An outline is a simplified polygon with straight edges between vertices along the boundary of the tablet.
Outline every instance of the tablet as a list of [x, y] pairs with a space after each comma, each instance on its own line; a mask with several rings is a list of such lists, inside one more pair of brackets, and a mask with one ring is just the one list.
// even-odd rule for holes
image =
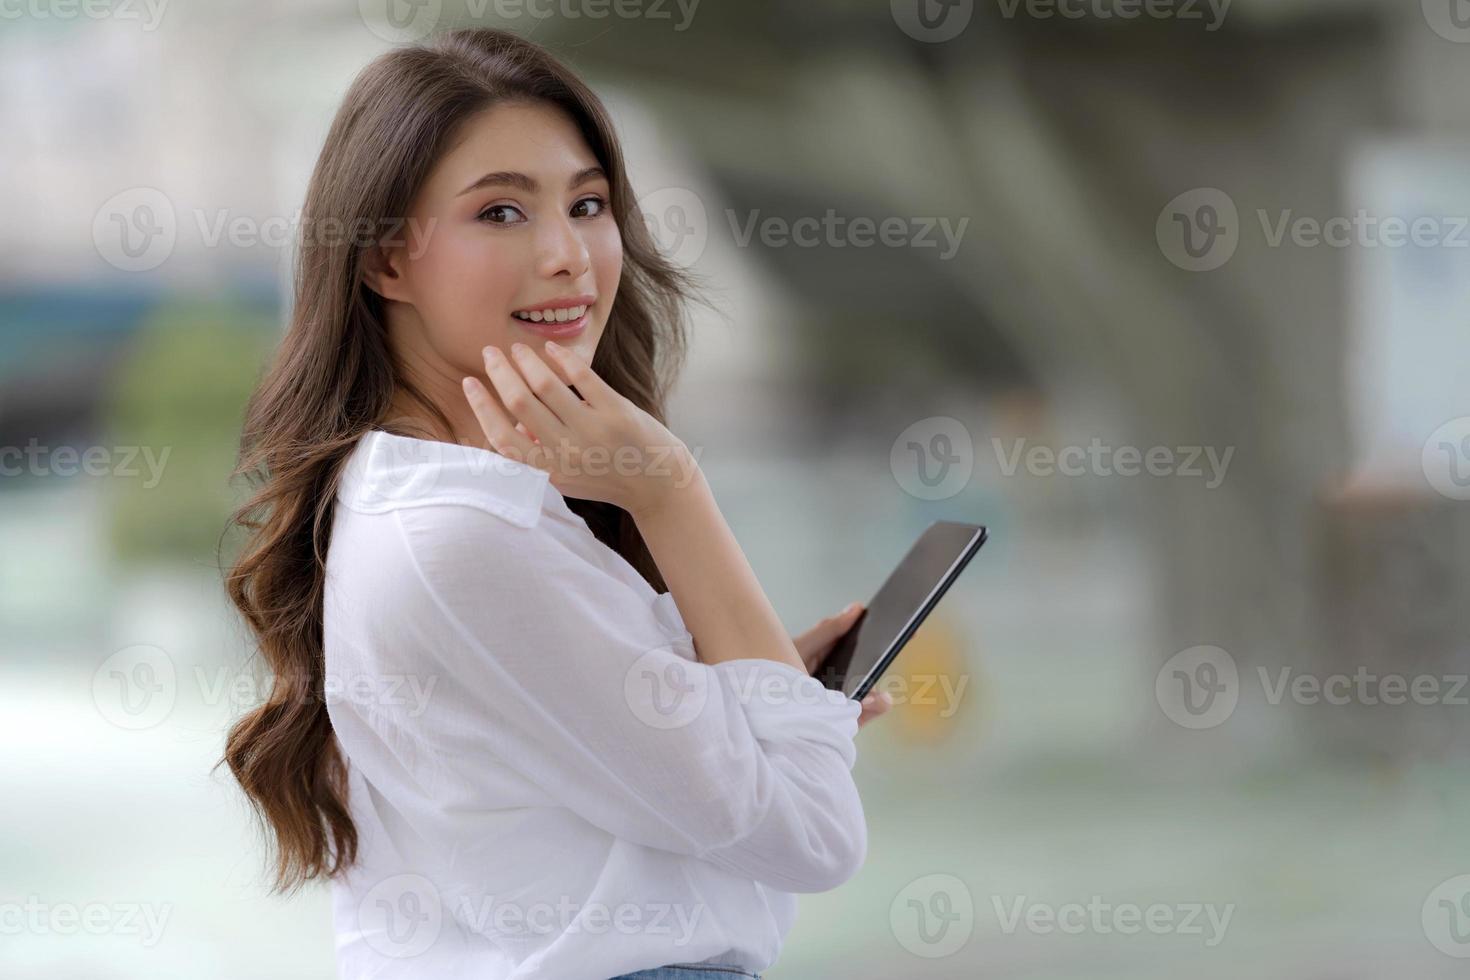
[[928, 527], [893, 571], [847, 633], [840, 638], [814, 674], [828, 689], [839, 690], [854, 700], [863, 699], [989, 536], [985, 526], [938, 520]]

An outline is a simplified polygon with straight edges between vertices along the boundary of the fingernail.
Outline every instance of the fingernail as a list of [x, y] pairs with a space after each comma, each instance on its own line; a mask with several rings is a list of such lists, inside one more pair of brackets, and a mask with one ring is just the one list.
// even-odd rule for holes
[[472, 378], [468, 377], [462, 378], [462, 388], [467, 392], [471, 392], [473, 388]]
[[563, 348], [554, 341], [548, 340], [546, 344], [547, 349], [550, 350], [560, 352]]
[[488, 360], [495, 360], [499, 358], [500, 354], [499, 350], [493, 346], [486, 346], [482, 352], [483, 356]]

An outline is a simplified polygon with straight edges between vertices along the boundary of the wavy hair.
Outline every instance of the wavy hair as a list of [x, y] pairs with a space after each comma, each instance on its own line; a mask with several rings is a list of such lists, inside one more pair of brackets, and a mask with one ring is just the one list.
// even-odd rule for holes
[[[348, 809], [345, 766], [337, 751], [324, 697], [323, 595], [325, 566], [336, 492], [346, 459], [362, 435], [386, 424], [396, 392], [425, 407], [447, 434], [453, 431], [445, 414], [406, 377], [390, 351], [383, 299], [363, 283], [366, 253], [383, 235], [355, 242], [302, 234], [294, 266], [294, 302], [286, 332], [246, 406], [234, 480], [243, 476], [252, 492], [225, 528], [245, 531], [238, 558], [224, 575], [225, 590], [247, 625], [272, 678], [269, 697], [230, 726], [221, 764], [227, 763], [275, 848], [273, 892], [289, 892], [314, 879], [331, 878], [355, 863], [359, 839]], [[694, 294], [694, 278], [660, 255], [636, 207], [617, 136], [602, 102], [578, 77], [540, 46], [502, 30], [464, 28], [382, 54], [359, 72], [336, 113], [308, 184], [301, 227], [383, 228], [392, 215], [405, 215], [426, 177], [468, 117], [501, 102], [540, 102], [568, 113], [608, 176], [611, 212], [623, 237], [623, 276], [592, 364], [611, 387], [663, 422], [667, 392], [685, 356], [685, 304]], [[600, 541], [613, 548], [660, 593], [667, 589], [630, 515], [610, 503], [567, 499]]]

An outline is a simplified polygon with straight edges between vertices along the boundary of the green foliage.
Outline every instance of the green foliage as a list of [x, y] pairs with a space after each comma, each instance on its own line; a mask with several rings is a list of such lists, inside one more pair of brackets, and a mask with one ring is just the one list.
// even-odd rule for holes
[[159, 307], [138, 333], [115, 377], [107, 402], [105, 428], [116, 459], [123, 447], [142, 447], [133, 467], [137, 475], [116, 475], [109, 483], [112, 514], [111, 545], [119, 561], [181, 560], [216, 567], [220, 533], [244, 490], [230, 483], [246, 403], [280, 334], [273, 318], [254, 310], [215, 301], [178, 300]]

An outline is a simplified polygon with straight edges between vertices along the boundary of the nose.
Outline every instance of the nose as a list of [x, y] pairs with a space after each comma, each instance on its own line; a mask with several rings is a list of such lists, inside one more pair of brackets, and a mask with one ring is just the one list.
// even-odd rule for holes
[[590, 263], [590, 255], [583, 241], [579, 230], [568, 217], [563, 216], [559, 219], [543, 223], [537, 245], [538, 251], [537, 261], [539, 273], [548, 278], [564, 275], [574, 280], [580, 279], [588, 270]]

